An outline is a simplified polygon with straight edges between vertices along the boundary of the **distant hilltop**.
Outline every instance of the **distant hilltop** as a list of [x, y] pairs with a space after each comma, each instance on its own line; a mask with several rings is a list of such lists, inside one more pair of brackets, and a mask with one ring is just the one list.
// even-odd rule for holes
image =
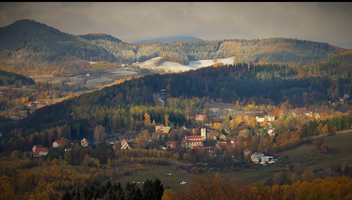
[[139, 44], [148, 43], [159, 42], [163, 43], [179, 41], [192, 41], [196, 40], [200, 41], [204, 41], [205, 40], [196, 37], [190, 36], [175, 36], [171, 37], [157, 38], [152, 39], [137, 41], [131, 43], [134, 44]]

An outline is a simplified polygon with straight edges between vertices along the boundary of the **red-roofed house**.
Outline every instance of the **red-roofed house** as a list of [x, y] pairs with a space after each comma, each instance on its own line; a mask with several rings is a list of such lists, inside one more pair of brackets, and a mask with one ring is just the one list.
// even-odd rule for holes
[[186, 148], [193, 148], [195, 146], [203, 146], [203, 137], [200, 135], [194, 135], [192, 136], [185, 136], [185, 137], [181, 142], [181, 147]]
[[[34, 153], [33, 151], [32, 156], [37, 157], [42, 156], [46, 156], [48, 153], [48, 149], [43, 147], [36, 147]], [[37, 144], [36, 146], [38, 146]]]
[[32, 149], [32, 152], [35, 152], [37, 148], [43, 148], [43, 146], [41, 145], [34, 145]]
[[196, 120], [199, 121], [204, 121], [206, 117], [206, 115], [196, 115]]
[[227, 147], [227, 143], [217, 143], [215, 146], [215, 148], [218, 148], [220, 150], [225, 149]]
[[231, 143], [232, 144], [238, 140], [235, 138], [229, 138], [229, 139]]
[[28, 102], [28, 107], [31, 107], [33, 104], [33, 102]]
[[168, 141], [167, 143], [167, 147], [171, 149], [176, 149], [178, 144], [178, 141]]
[[245, 157], [250, 157], [251, 156], [251, 152], [248, 147], [244, 152], [244, 157], [247, 158]]
[[65, 152], [70, 151], [73, 149], [71, 148], [65, 148]]
[[61, 143], [60, 140], [55, 140], [53, 143], [53, 147], [59, 147]]

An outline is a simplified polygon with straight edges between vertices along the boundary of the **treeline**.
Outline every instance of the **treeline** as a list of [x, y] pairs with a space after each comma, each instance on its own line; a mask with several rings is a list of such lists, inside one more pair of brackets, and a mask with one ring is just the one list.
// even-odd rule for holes
[[255, 200], [260, 199], [266, 200], [273, 199], [281, 200], [288, 199], [350, 199], [352, 196], [351, 190], [348, 189], [352, 183], [352, 178], [344, 176], [338, 177], [318, 178], [311, 181], [305, 181], [297, 180], [297, 176], [292, 178], [292, 183], [283, 185], [262, 186], [258, 184], [247, 183], [243, 184], [239, 184], [232, 179], [226, 179], [222, 178], [218, 175], [213, 175], [206, 178], [198, 177], [194, 177], [191, 183], [187, 183], [187, 186], [182, 187], [180, 192], [167, 195], [170, 199], [180, 200], [185, 199], [192, 199], [197, 200], [203, 199], [207, 200], [216, 199], [251, 199]]
[[[296, 71], [288, 66], [271, 64], [259, 65], [238, 64], [218, 67], [209, 67], [183, 73], [162, 75], [154, 74], [131, 80], [91, 93], [80, 95], [79, 97], [39, 109], [28, 118], [20, 121], [19, 126], [25, 134], [54, 126], [66, 123], [78, 124], [85, 124], [83, 128], [90, 121], [103, 125], [109, 131], [114, 131], [119, 128], [134, 130], [136, 124], [145, 120], [144, 114], [148, 113], [155, 122], [163, 124], [165, 114], [170, 115], [169, 121], [180, 125], [187, 123], [185, 112], [177, 109], [181, 108], [172, 104], [172, 99], [167, 103], [171, 108], [153, 107], [155, 103], [152, 94], [166, 88], [171, 98], [182, 97], [186, 99], [197, 97], [207, 101], [214, 101], [232, 103], [238, 100], [250, 100], [255, 104], [276, 104], [287, 102], [293, 107], [305, 107], [330, 100], [332, 85], [342, 89], [336, 94], [345, 94], [352, 88], [348, 83], [349, 79], [336, 83], [328, 77], [315, 77], [294, 79], [290, 78], [257, 79], [258, 73], [270, 72], [277, 73], [282, 77], [294, 75]], [[131, 118], [131, 106], [139, 106], [143, 111], [136, 111]], [[72, 138], [79, 138], [85, 134], [82, 132]], [[199, 104], [192, 107], [200, 108]]]
[[79, 190], [70, 192], [67, 190], [65, 194], [63, 195], [62, 200], [71, 200], [75, 199], [78, 200], [83, 199], [87, 200], [96, 199], [104, 199], [108, 200], [112, 199], [121, 200], [125, 199], [146, 200], [161, 200], [165, 189], [159, 179], [149, 180], [148, 179], [144, 182], [142, 187], [140, 187], [135, 183], [131, 183], [127, 182], [125, 188], [119, 183], [115, 183], [113, 184], [109, 181], [101, 187], [93, 187], [95, 186], [88, 187], [84, 187], [82, 195]]
[[5, 70], [0, 70], [0, 86], [4, 85], [6, 86], [10, 85], [14, 85], [15, 87], [19, 87], [23, 85], [34, 85], [35, 83], [35, 82], [32, 78], [28, 78], [22, 75], [13, 72], [3, 71]]
[[308, 76], [313, 75], [326, 76], [330, 76], [334, 78], [334, 79], [341, 78], [346, 79], [351, 77], [352, 69], [352, 51], [348, 51], [343, 53], [332, 56], [318, 63], [311, 65], [307, 65], [303, 66], [303, 70], [307, 73], [306, 75]]
[[333, 134], [337, 131], [347, 130], [352, 128], [352, 116], [350, 115], [343, 115], [340, 117], [336, 117], [323, 121], [310, 120], [308, 124], [304, 124], [302, 127], [301, 135], [304, 136], [309, 136], [318, 135], [323, 134], [321, 135], [330, 134], [328, 133]]
[[162, 57], [163, 53], [167, 53], [172, 56], [174, 61], [186, 64], [190, 61], [195, 60], [225, 58], [234, 56], [237, 62], [292, 63], [311, 64], [327, 58], [332, 55], [345, 51], [345, 49], [330, 46], [329, 44], [304, 40], [300, 40], [287, 38], [276, 38], [245, 40], [232, 39], [228, 40], [204, 41], [188, 41], [161, 43], [149, 43], [138, 45], [126, 43], [109, 35], [103, 34], [90, 34], [77, 36], [61, 32], [56, 29], [32, 20], [21, 20], [0, 29], [0, 36], [1, 51], [9, 50], [33, 52], [28, 56], [36, 60], [46, 60], [53, 61], [56, 57], [65, 56], [75, 56], [84, 60], [101, 61], [106, 61], [131, 64], [135, 62], [141, 62], [151, 58], [159, 56]]

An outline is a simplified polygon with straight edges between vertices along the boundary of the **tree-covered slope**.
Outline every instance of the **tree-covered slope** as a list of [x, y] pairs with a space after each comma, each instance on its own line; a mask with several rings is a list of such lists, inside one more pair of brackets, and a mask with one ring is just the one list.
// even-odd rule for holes
[[[317, 77], [293, 78], [298, 74], [297, 69], [289, 66], [272, 64], [258, 65], [237, 64], [217, 67], [207, 67], [182, 73], [161, 75], [154, 74], [131, 80], [90, 93], [84, 94], [76, 98], [72, 99], [39, 109], [28, 118], [19, 123], [19, 128], [28, 133], [52, 126], [77, 123], [86, 124], [90, 121], [104, 125], [108, 131], [118, 128], [130, 128], [136, 120], [144, 121], [144, 114], [148, 113], [156, 123], [163, 123], [163, 116], [168, 113], [170, 121], [180, 124], [186, 122], [185, 113], [177, 109], [154, 107], [153, 93], [165, 88], [169, 91], [170, 97], [177, 98], [181, 97], [191, 99], [195, 97], [205, 100], [232, 103], [238, 101], [251, 104], [277, 105], [281, 103], [287, 103], [294, 107], [306, 107], [313, 105], [327, 103], [331, 98], [331, 87], [336, 84], [340, 90], [338, 94], [351, 93], [351, 79], [341, 79], [336, 83], [328, 77]], [[81, 132], [79, 136], [85, 135]]]
[[106, 61], [131, 64], [135, 62], [141, 62], [151, 58], [161, 56], [166, 53], [175, 58], [184, 64], [194, 60], [212, 59], [234, 57], [236, 62], [257, 63], [284, 63], [293, 65], [298, 63], [303, 64], [309, 64], [316, 63], [329, 57], [346, 51], [348, 50], [325, 43], [287, 38], [274, 38], [246, 40], [241, 40], [237, 39], [205, 41], [198, 40], [188, 41], [162, 42], [145, 43], [140, 45], [124, 42], [112, 36], [105, 34], [90, 34], [77, 36], [65, 33], [41, 23], [36, 22], [32, 20], [20, 20], [6, 27], [0, 28], [0, 52], [8, 51], [25, 52], [29, 55], [36, 56], [35, 59], [47, 60], [51, 61], [66, 56], [75, 56], [87, 60], [97, 61], [102, 60]]
[[34, 85], [35, 83], [35, 81], [33, 79], [25, 77], [25, 76], [12, 72], [11, 72], [0, 70], [0, 86], [5, 85], [12, 85], [16, 83], [17, 82], [22, 84], [19, 85]]
[[31, 20], [19, 20], [6, 27], [0, 28], [0, 51], [8, 50], [17, 51], [24, 49], [36, 53], [40, 53], [40, 55], [37, 59], [41, 58], [43, 61], [47, 60], [51, 61], [59, 57], [66, 56], [74, 56], [88, 60], [91, 56], [97, 59], [114, 61], [114, 56], [112, 56], [105, 50], [90, 44], [85, 40], [77, 36], [65, 33], [41, 23]]

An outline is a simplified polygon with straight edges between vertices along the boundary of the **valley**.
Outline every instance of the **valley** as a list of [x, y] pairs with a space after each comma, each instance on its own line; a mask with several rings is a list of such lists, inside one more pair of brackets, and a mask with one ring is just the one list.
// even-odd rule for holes
[[[303, 199], [310, 195], [322, 194], [347, 199], [352, 195], [350, 191], [334, 189], [344, 192], [327, 194], [320, 190], [311, 189], [312, 194], [303, 189], [326, 183], [343, 188], [352, 182], [352, 161], [350, 143], [352, 136], [352, 50], [338, 47], [327, 43], [289, 38], [202, 40], [198, 39], [181, 41], [128, 43], [107, 34], [72, 35], [32, 20], [21, 20], [0, 29], [0, 195], [6, 189], [8, 199], [37, 199], [44, 196], [48, 199], [117, 199], [121, 197], [143, 199], [129, 196], [135, 194], [146, 195], [147, 190], [163, 199], [187, 199], [184, 195], [193, 195], [190, 188], [201, 188], [204, 193], [225, 190], [221, 185], [227, 183], [226, 193], [233, 195], [238, 191], [247, 191], [249, 195], [262, 196], [266, 199], [274, 198], [269, 195], [286, 195], [293, 199]], [[228, 194], [218, 194], [223, 197]]]

